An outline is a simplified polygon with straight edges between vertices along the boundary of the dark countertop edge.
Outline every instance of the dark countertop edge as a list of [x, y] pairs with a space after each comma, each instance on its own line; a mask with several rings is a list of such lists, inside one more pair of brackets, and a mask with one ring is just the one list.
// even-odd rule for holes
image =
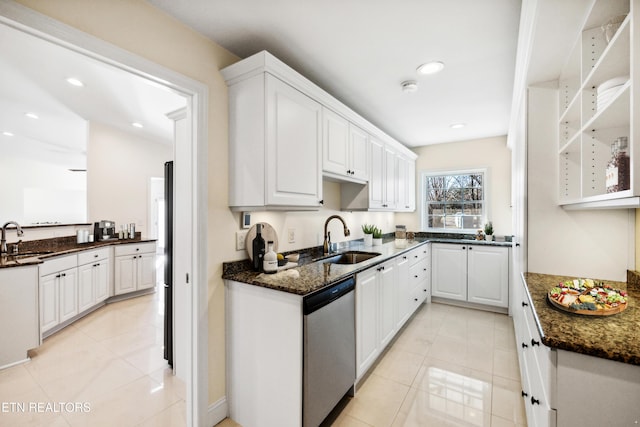
[[[502, 242], [490, 241], [481, 241], [470, 239], [465, 239], [426, 237], [417, 236], [413, 243], [404, 248], [394, 248], [393, 254], [386, 254], [353, 266], [349, 271], [340, 276], [333, 278], [329, 281], [323, 281], [321, 285], [310, 290], [289, 288], [276, 284], [257, 280], [257, 274], [249, 278], [238, 276], [252, 271], [250, 260], [246, 259], [232, 262], [223, 263], [223, 270], [222, 279], [231, 280], [303, 296], [312, 294], [338, 281], [378, 265], [422, 245], [430, 243], [444, 243], [467, 244], [503, 247], [511, 247], [513, 243], [509, 241]], [[318, 254], [318, 247], [314, 247], [295, 251], [284, 252], [285, 255], [292, 253], [299, 253], [301, 261], [299, 267], [315, 262], [320, 262], [324, 259], [334, 256], [338, 253], [350, 250], [362, 250], [362, 247], [347, 247], [331, 255], [326, 256]], [[383, 245], [394, 243], [396, 238], [386, 235], [383, 241]], [[366, 251], [377, 252], [379, 247], [366, 247]], [[354, 243], [361, 242], [361, 238], [350, 242]]]
[[[608, 352], [601, 348], [587, 345], [584, 343], [575, 344], [545, 335], [542, 324], [538, 316], [535, 304], [530, 294], [528, 284], [525, 276], [526, 272], [521, 272], [521, 277], [525, 286], [526, 297], [532, 309], [533, 314], [537, 329], [541, 337], [542, 342], [548, 347], [599, 358], [640, 366], [640, 355], [627, 353], [625, 354], [618, 351], [612, 352]], [[631, 276], [638, 278], [634, 272], [627, 271], [628, 281]], [[632, 290], [636, 291], [636, 283], [630, 284]], [[565, 313], [572, 316], [579, 316], [575, 314]], [[553, 309], [551, 306], [549, 309]]]
[[147, 243], [157, 241], [157, 239], [139, 238], [133, 239], [122, 239], [124, 240], [112, 239], [103, 241], [77, 244], [77, 246], [72, 248], [34, 256], [14, 261], [10, 261], [11, 264], [0, 263], [0, 269], [7, 268], [23, 267], [30, 265], [36, 265], [44, 263], [46, 260], [60, 256], [69, 255], [74, 253], [78, 253], [83, 251], [96, 249], [107, 246], [111, 246], [127, 244]]

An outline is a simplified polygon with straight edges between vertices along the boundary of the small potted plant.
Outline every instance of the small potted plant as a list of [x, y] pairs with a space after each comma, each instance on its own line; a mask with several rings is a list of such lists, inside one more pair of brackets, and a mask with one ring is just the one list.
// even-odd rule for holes
[[494, 234], [493, 226], [491, 221], [490, 221], [486, 223], [484, 227], [485, 239], [488, 241], [493, 241], [493, 232]]
[[373, 246], [378, 246], [382, 245], [382, 230], [376, 227], [374, 227], [373, 234]]
[[364, 233], [364, 245], [367, 246], [371, 246], [373, 238], [374, 230], [377, 228], [373, 225], [366, 224], [362, 224], [362, 229]]

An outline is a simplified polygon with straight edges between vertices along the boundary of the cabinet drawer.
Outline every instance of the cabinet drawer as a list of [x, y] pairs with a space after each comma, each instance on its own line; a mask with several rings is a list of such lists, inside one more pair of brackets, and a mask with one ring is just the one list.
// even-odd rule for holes
[[106, 247], [103, 248], [92, 250], [83, 251], [77, 255], [78, 259], [77, 261], [78, 265], [82, 265], [101, 260], [109, 258], [111, 248]]
[[424, 259], [412, 265], [409, 269], [409, 278], [412, 284], [415, 285], [420, 282], [427, 279], [430, 273], [428, 268], [429, 264], [427, 259]]
[[77, 255], [74, 254], [51, 259], [47, 259], [44, 263], [39, 266], [39, 276], [44, 276], [61, 271], [72, 268], [77, 267]]
[[129, 244], [124, 244], [118, 245], [114, 247], [114, 256], [132, 255], [144, 253], [155, 253], [156, 249], [156, 242], [148, 242], [147, 243]]
[[429, 258], [429, 254], [428, 245], [424, 245], [414, 249], [410, 251], [408, 255], [409, 257], [409, 262], [414, 265], [422, 261], [427, 261], [428, 263]]

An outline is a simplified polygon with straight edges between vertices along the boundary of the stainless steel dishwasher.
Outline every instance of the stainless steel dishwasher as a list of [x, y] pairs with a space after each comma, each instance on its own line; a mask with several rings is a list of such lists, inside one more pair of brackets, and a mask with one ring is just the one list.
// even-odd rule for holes
[[351, 277], [303, 298], [304, 325], [303, 372], [303, 427], [317, 427], [327, 416], [347, 392], [352, 392], [356, 374], [355, 333], [355, 279]]

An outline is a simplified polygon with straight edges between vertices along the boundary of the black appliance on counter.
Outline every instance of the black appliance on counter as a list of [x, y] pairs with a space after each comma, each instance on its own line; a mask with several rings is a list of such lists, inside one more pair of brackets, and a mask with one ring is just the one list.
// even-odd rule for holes
[[164, 269], [164, 359], [166, 359], [169, 365], [173, 367], [173, 266], [173, 225], [174, 221], [173, 214], [173, 161], [165, 162], [165, 175], [164, 179], [165, 195], [165, 222]]
[[117, 238], [115, 230], [115, 222], [107, 220], [103, 220], [94, 223], [94, 241], [107, 240], [113, 238]]

